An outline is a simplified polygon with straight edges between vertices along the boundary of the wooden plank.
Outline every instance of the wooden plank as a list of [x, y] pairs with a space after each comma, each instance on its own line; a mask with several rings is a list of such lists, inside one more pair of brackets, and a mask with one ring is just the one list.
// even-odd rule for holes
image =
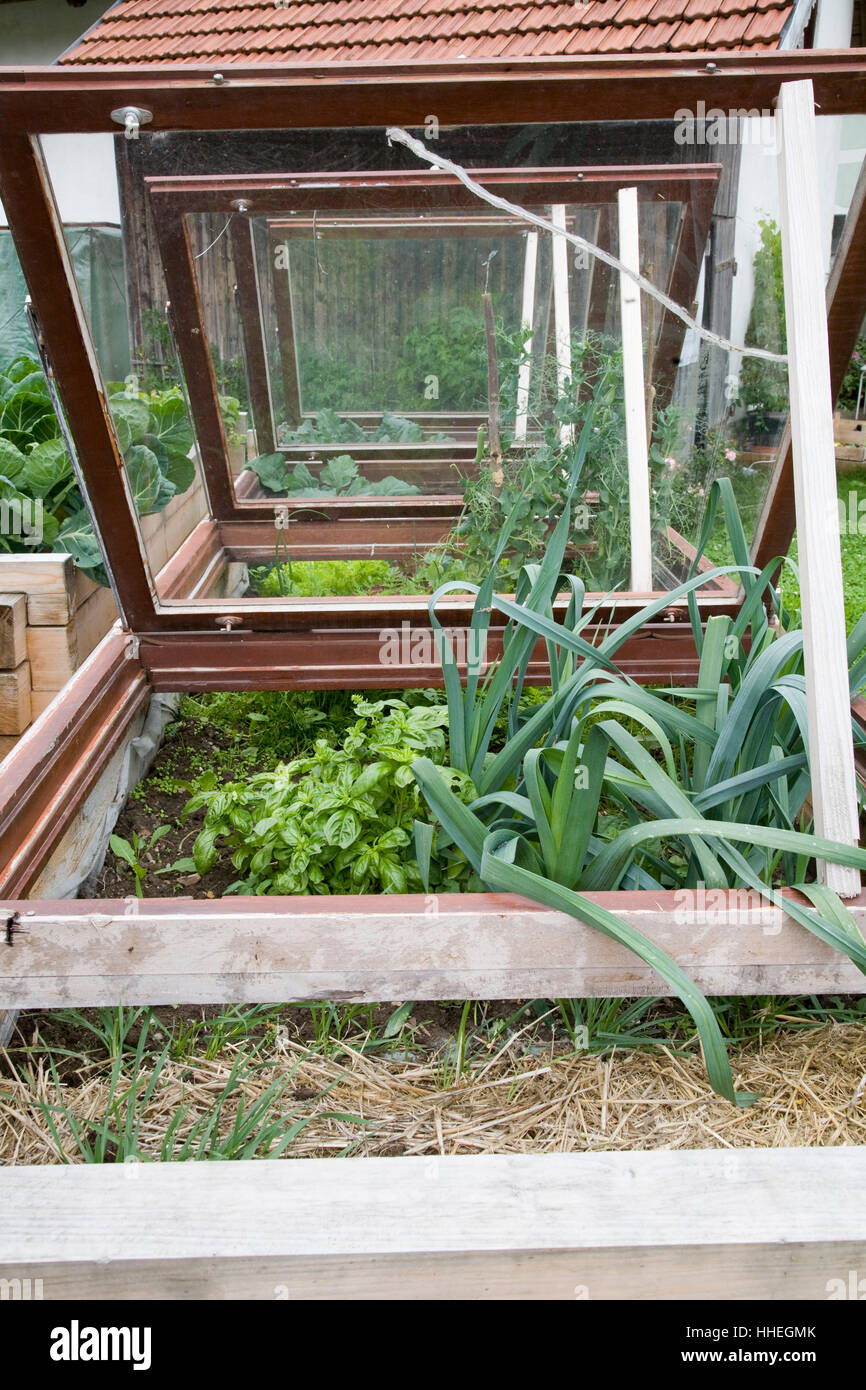
[[866, 1211], [861, 1196], [866, 1175], [866, 1148], [759, 1149], [385, 1158], [261, 1162], [9, 1167], [0, 1172], [4, 1278], [42, 1278], [44, 1299], [188, 1298], [327, 1299], [631, 1299], [825, 1300], [832, 1279], [846, 1279], [866, 1262]]
[[7, 670], [15, 669], [26, 658], [27, 596], [22, 593], [0, 593], [0, 669]]
[[[634, 591], [649, 593], [653, 589], [649, 475], [640, 290], [632, 280], [620, 272], [620, 298], [629, 494], [631, 576], [630, 588]], [[619, 255], [624, 265], [638, 273], [640, 268], [637, 188], [632, 187], [618, 190]]]
[[31, 667], [28, 661], [24, 660], [13, 670], [0, 670], [0, 736], [19, 735], [27, 728], [31, 721]]
[[[783, 84], [776, 117], [779, 154], [780, 204], [794, 472], [807, 707], [815, 830], [819, 836], [855, 845], [859, 842], [858, 806], [851, 725], [844, 601], [839, 530], [825, 290], [822, 263], [821, 222], [813, 88], [810, 81]], [[860, 875], [857, 870], [818, 861], [818, 877], [846, 898], [859, 893]]]
[[58, 691], [31, 691], [31, 719], [36, 720], [53, 701], [57, 697]]
[[119, 615], [115, 599], [110, 589], [98, 587], [78, 609], [73, 620], [77, 660], [78, 666], [91, 653], [117, 620]]
[[27, 648], [31, 671], [32, 688], [41, 691], [56, 691], [62, 688], [78, 668], [79, 663], [77, 638], [74, 623], [59, 627], [27, 627]]
[[68, 622], [74, 613], [75, 599], [75, 572], [72, 556], [63, 554], [43, 554], [23, 555], [0, 555], [0, 585], [4, 593], [24, 593], [27, 597], [27, 621], [30, 626], [62, 624]]
[[[27, 934], [0, 955], [0, 1008], [318, 1000], [387, 1002], [417, 999], [646, 996], [671, 994], [664, 980], [622, 946], [563, 915], [510, 895], [468, 895], [241, 899], [225, 905], [204, 900], [151, 899], [110, 902], [11, 902], [3, 910], [20, 910]], [[690, 892], [588, 893], [661, 946], [709, 994], [865, 993], [866, 977], [851, 962], [779, 911], [744, 892], [717, 896]], [[866, 895], [852, 909], [861, 929], [866, 925]]]
[[129, 639], [117, 631], [107, 636], [74, 676], [72, 683], [39, 723], [24, 734], [0, 771], [0, 890], [18, 897], [29, 891], [60, 837], [74, 818], [149, 693], [139, 662], [133, 658]]

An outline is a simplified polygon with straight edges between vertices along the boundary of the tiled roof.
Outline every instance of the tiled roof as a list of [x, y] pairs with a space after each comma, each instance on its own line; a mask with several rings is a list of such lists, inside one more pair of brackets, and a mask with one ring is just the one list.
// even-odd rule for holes
[[70, 64], [144, 64], [181, 62], [188, 64], [302, 62], [384, 62], [571, 55], [597, 53], [776, 48], [795, 0], [614, 0], [576, 0], [572, 3], [548, 3], [544, 0], [120, 0], [59, 62]]

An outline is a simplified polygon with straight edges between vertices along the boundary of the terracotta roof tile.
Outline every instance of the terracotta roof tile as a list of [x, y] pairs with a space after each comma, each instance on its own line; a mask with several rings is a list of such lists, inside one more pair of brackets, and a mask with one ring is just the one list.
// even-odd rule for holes
[[741, 42], [742, 34], [742, 16], [730, 16], [728, 17], [719, 17], [713, 26], [708, 37], [707, 46], [710, 50], [719, 47], [735, 47]]
[[642, 33], [634, 44], [635, 51], [662, 51], [668, 48], [675, 33], [680, 26], [679, 19], [664, 23], [647, 23]]
[[746, 32], [746, 37], [749, 43], [771, 41], [774, 33], [778, 31], [778, 25], [781, 17], [783, 24], [785, 16], [782, 11], [774, 8], [768, 10], [762, 14], [756, 14], [752, 19]]
[[692, 6], [683, 4], [680, 0], [655, 0], [648, 17], [653, 24], [667, 20], [681, 20], [692, 11]]
[[625, 0], [616, 18], [616, 24], [619, 26], [632, 23], [644, 23], [647, 18], [647, 5], [646, 0]]
[[65, 64], [108, 63], [273, 63], [382, 62], [602, 53], [777, 46], [795, 0], [119, 0], [60, 61]]
[[715, 19], [696, 19], [688, 23], [682, 23], [677, 29], [670, 46], [675, 50], [684, 50], [699, 51], [705, 49], [708, 36], [714, 25]]

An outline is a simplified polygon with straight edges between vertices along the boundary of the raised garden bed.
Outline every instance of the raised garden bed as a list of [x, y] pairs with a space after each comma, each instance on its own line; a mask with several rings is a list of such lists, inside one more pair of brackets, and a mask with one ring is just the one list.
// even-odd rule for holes
[[[118, 578], [131, 637], [111, 636], [0, 771], [0, 872], [8, 913], [0, 997], [14, 1007], [260, 1000], [382, 1000], [680, 994], [697, 1022], [711, 1084], [745, 1110], [744, 1076], [732, 1076], [715, 1015], [698, 990], [862, 988], [864, 900], [857, 893], [856, 807], [848, 684], [862, 675], [858, 650], [845, 665], [836, 551], [823, 563], [833, 458], [816, 213], [813, 97], [835, 114], [846, 60], [758, 54], [745, 77], [736, 55], [715, 65], [718, 101], [774, 100], [782, 78], [819, 68], [819, 90], [786, 81], [779, 98], [785, 183], [786, 304], [794, 380], [793, 457], [801, 526], [812, 547], [802, 595], [806, 634], [780, 633], [778, 599], [753, 575], [742, 532], [730, 534], [743, 592], [714, 594], [695, 612], [685, 591], [650, 598], [647, 577], [588, 621], [578, 581], [562, 574], [568, 539], [554, 527], [539, 574], [523, 576], [512, 604], [491, 577], [476, 599], [442, 600], [466, 630], [496, 632], [483, 662], [491, 683], [478, 697], [478, 662], [446, 664], [449, 748], [388, 743], [354, 765], [344, 742], [343, 779], [319, 780], [335, 749], [250, 787], [204, 786], [196, 871], [202, 882], [227, 850], [246, 890], [242, 898], [38, 899], [38, 878], [153, 691], [385, 684], [386, 674], [366, 645], [384, 613], [424, 617], [423, 599], [340, 601], [162, 602], [134, 559], [136, 528], [73, 286], [65, 275], [55, 211], [33, 140], [46, 90], [61, 82], [50, 125], [99, 122], [124, 93], [43, 75], [0, 93], [10, 132], [0, 147], [1, 188], [99, 516], [107, 558]], [[284, 1264], [288, 1290], [304, 1279], [348, 1291], [362, 1262], [382, 1290], [398, 1272], [426, 1292], [453, 1267], [524, 1290], [526, 1253], [542, 1251], [538, 1287], [560, 1291], [561, 1265], [586, 1260], [598, 1289], [639, 1250], [656, 1254], [654, 1289], [717, 1288], [747, 1258], [750, 1290], [811, 1289], [829, 1260], [861, 1258], [862, 1224], [850, 1225], [864, 1165], [860, 1147], [850, 1153], [744, 1155], [726, 1169], [729, 1155], [508, 1155], [436, 1160], [437, 1195], [424, 1201], [425, 1174], [402, 1157], [360, 1165], [238, 1165], [236, 1181], [214, 1165], [146, 1164], [139, 1187], [110, 1172], [95, 1199], [79, 1176], [22, 1169], [5, 1184], [14, 1213], [13, 1255], [23, 1273], [52, 1269], [59, 1286], [154, 1289], [154, 1262], [169, 1256], [185, 1290], [202, 1288], [203, 1259], [217, 1262], [219, 1287], [257, 1289]], [[569, 71], [517, 73], [491, 84], [489, 72], [398, 75], [395, 87], [365, 76], [328, 87], [299, 73], [215, 84], [210, 74], [146, 79], [156, 136], [176, 122], [215, 126], [298, 119], [314, 91], [323, 120], [380, 123], [398, 91], [400, 119], [412, 120], [419, 95], [448, 94], [455, 121], [535, 120], [539, 90], [551, 119], [620, 114], [627, 94], [639, 115], [669, 116], [707, 80], [667, 59]], [[173, 573], [252, 557], [274, 533], [274, 504], [237, 499], [214, 413], [215, 439], [205, 439], [214, 509], [196, 558], [175, 556]], [[377, 788], [383, 763], [421, 831], [349, 835], [368, 808], [344, 804]], [[172, 296], [192, 388], [213, 395], [213, 369], [188, 307]], [[546, 665], [552, 692], [535, 725], [511, 694]], [[640, 688], [613, 668], [634, 636], [656, 651]], [[338, 500], [321, 528], [342, 526], [354, 510]], [[394, 507], [354, 514], [386, 531]], [[342, 891], [378, 874], [389, 893]], [[504, 706], [507, 735], [499, 751], [488, 736]], [[810, 791], [822, 837], [802, 826]], [[855, 101], [862, 105], [862, 62], [853, 59]], [[422, 891], [393, 891], [409, 885], [412, 853]], [[626, 372], [638, 418], [646, 401]], [[283, 875], [310, 881], [286, 896]], [[415, 669], [415, 683], [429, 682], [433, 661]], [[850, 261], [852, 296], [864, 293]], [[762, 901], [743, 907], [744, 886]], [[194, 1233], [177, 1245], [182, 1219]], [[350, 544], [378, 543], [370, 530]], [[631, 312], [631, 347], [641, 340]], [[393, 546], [413, 541], [407, 525]]]

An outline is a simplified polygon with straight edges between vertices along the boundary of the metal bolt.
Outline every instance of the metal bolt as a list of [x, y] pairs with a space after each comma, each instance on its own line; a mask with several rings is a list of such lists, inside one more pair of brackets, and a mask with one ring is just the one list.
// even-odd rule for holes
[[127, 140], [138, 140], [141, 125], [147, 124], [152, 121], [152, 112], [144, 108], [132, 106], [115, 108], [111, 113], [111, 119], [116, 123], [124, 126], [124, 133]]

